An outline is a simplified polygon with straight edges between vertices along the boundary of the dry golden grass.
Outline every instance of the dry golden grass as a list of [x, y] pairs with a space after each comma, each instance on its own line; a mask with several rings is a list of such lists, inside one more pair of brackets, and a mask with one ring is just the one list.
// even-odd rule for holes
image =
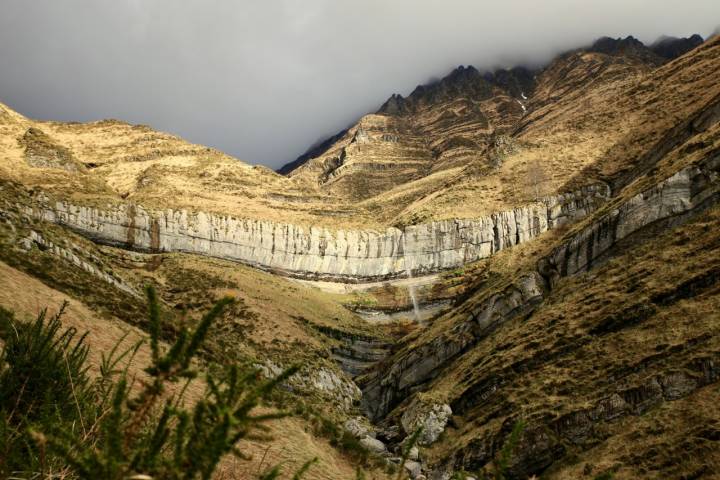
[[[283, 478], [290, 478], [293, 472], [306, 461], [316, 457], [320, 460], [305, 477], [311, 480], [355, 479], [355, 468], [350, 461], [331, 446], [327, 440], [313, 436], [311, 426], [303, 419], [289, 417], [272, 422], [269, 434], [273, 438], [269, 443], [253, 441], [242, 442], [241, 449], [252, 456], [252, 460], [248, 462], [229, 457], [224, 460], [215, 478], [222, 479], [255, 479], [258, 472], [277, 464], [283, 464]], [[88, 332], [87, 342], [90, 346], [89, 362], [94, 366], [93, 372], [97, 374], [102, 352], [107, 353], [127, 334], [122, 346], [127, 347], [146, 336], [142, 331], [115, 319], [99, 316], [81, 302], [47, 286], [36, 279], [0, 262], [0, 306], [14, 311], [19, 319], [32, 319], [46, 306], [51, 313], [57, 310], [64, 301], [70, 302], [62, 319], [64, 327], [75, 327], [80, 334]], [[150, 364], [151, 356], [149, 347], [146, 343], [139, 350], [129, 372], [131, 376], [144, 377], [143, 369]], [[194, 381], [187, 391], [187, 401], [191, 402], [203, 396], [204, 386], [201, 381]], [[366, 474], [369, 479], [386, 478], [377, 471]]]
[[223, 287], [198, 293], [202, 295], [218, 298], [228, 295], [241, 300], [252, 313], [252, 325], [248, 330], [249, 339], [261, 349], [283, 349], [294, 353], [296, 361], [305, 355], [296, 356], [298, 349], [314, 354], [326, 347], [319, 339], [318, 333], [312, 327], [329, 328], [349, 334], [372, 336], [378, 335], [364, 321], [342, 306], [334, 296], [300, 283], [246, 266], [227, 261], [184, 254], [165, 255], [161, 267], [152, 273], [158, 281], [171, 285], [178, 270], [191, 274], [194, 270], [237, 285], [233, 287]]
[[[635, 247], [588, 273], [564, 278], [542, 305], [527, 319], [516, 319], [503, 326], [452, 363], [434, 381], [426, 394], [435, 399], [452, 402], [463, 397], [471, 403], [455, 411], [460, 427], [448, 430], [446, 440], [429, 451], [430, 458], [440, 459], [466, 446], [471, 440], [498, 430], [507, 414], [550, 422], [568, 413], [592, 407], [603, 397], [639, 384], [656, 375], [682, 370], [694, 360], [715, 356], [720, 346], [720, 286], [716, 283], [683, 293], [675, 302], [659, 304], [653, 299], [674, 292], [694, 279], [720, 272], [720, 208], [716, 208], [692, 222]], [[599, 422], [597, 429], [603, 434], [596, 447], [586, 451], [570, 445], [570, 453], [547, 472], [547, 478], [574, 478], [587, 462], [594, 465], [596, 475], [609, 466], [621, 465], [617, 478], [671, 478], [692, 472], [704, 463], [715, 469], [720, 468], [719, 457], [707, 454], [711, 445], [692, 433], [710, 422], [711, 428], [720, 429], [710, 397], [718, 391], [716, 384], [698, 390], [682, 401], [664, 403], [641, 417], [631, 415], [615, 422]], [[483, 400], [466, 391], [469, 387], [494, 378], [499, 382], [497, 391]], [[592, 333], [592, 329], [619, 315], [621, 324], [605, 333]], [[449, 316], [437, 328], [447, 331], [454, 322], [465, 321], [461, 314], [455, 318]], [[690, 417], [691, 405], [707, 409]], [[635, 322], [632, 312], [651, 312]], [[420, 338], [433, 338], [431, 332]], [[649, 425], [657, 425], [651, 434]]]
[[[720, 85], [714, 80], [720, 72], [720, 40], [711, 40], [688, 55], [656, 69], [635, 60], [592, 53], [575, 52], [559, 58], [539, 76], [537, 89], [526, 103], [528, 111], [524, 114], [515, 100], [500, 92], [476, 105], [468, 99], [453, 98], [420, 108], [411, 120], [374, 114], [366, 116], [322, 156], [307, 163], [288, 179], [262, 167], [252, 167], [215, 150], [190, 143], [172, 135], [116, 121], [85, 123], [34, 122], [0, 105], [0, 176], [86, 203], [101, 204], [130, 200], [151, 208], [200, 210], [243, 217], [333, 228], [375, 228], [449, 218], [469, 218], [511, 208], [532, 200], [534, 188], [529, 188], [528, 171], [531, 165], [542, 165], [548, 179], [541, 184], [542, 195], [617, 176], [668, 131], [720, 95]], [[86, 171], [73, 174], [55, 169], [29, 167], [18, 140], [29, 127], [39, 128], [87, 167]], [[500, 167], [491, 167], [493, 135], [508, 135], [514, 147], [501, 155]], [[323, 163], [346, 148], [345, 163], [331, 179], [323, 180]], [[477, 147], [457, 145], [434, 159], [428, 152], [461, 138]], [[350, 141], [359, 131], [370, 138]], [[485, 117], [468, 113], [477, 108], [483, 111]]]
[[[23, 319], [34, 319], [45, 307], [51, 312], [56, 312], [66, 300], [69, 304], [62, 319], [65, 327], [73, 327], [81, 333], [88, 331], [88, 343], [91, 347], [89, 361], [94, 366], [99, 365], [102, 352], [108, 353], [127, 332], [128, 336], [123, 345], [128, 346], [147, 336], [141, 331], [118, 320], [103, 318], [79, 301], [47, 286], [31, 276], [0, 262], [0, 305], [15, 312], [17, 317]], [[151, 358], [149, 348], [142, 348], [138, 353], [137, 359], [139, 365], [148, 365]]]
[[[548, 477], [560, 480], [575, 480], [579, 478], [590, 478], [606, 471], [614, 471], [613, 480], [634, 480], [640, 478], [682, 478], [683, 474], [688, 475], [697, 474], [699, 478], [716, 478], [717, 468], [720, 463], [720, 452], [709, 438], [704, 442], [698, 440], [719, 427], [720, 405], [717, 401], [717, 386], [706, 386], [687, 398], [664, 404], [644, 416], [621, 420], [617, 428], [618, 433], [596, 447], [579, 454], [574, 464], [561, 469]], [[664, 464], [667, 468], [665, 472], [656, 467]], [[637, 462], [642, 466], [631, 465]]]

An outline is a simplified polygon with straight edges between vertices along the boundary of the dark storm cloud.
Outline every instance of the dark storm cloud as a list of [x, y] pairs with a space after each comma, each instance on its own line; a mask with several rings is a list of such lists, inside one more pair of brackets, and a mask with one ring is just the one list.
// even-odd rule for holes
[[364, 112], [376, 109], [392, 92], [407, 94], [417, 84], [444, 74], [458, 64], [473, 64], [479, 68], [543, 62], [557, 51], [587, 43], [600, 35], [621, 36], [631, 34], [649, 43], [662, 34], [685, 36], [697, 32], [706, 37], [720, 22], [720, 1], [659, 2], [655, 0], [546, 1], [416, 0], [263, 0], [1, 0], [0, 5], [0, 101], [33, 118], [82, 121], [113, 117], [176, 133], [192, 141], [217, 147], [247, 161], [277, 167], [298, 155], [318, 137], [340, 130]]

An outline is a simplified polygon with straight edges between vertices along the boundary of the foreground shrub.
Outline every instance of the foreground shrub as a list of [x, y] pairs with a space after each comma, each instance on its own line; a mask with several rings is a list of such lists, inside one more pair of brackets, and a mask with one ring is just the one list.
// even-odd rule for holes
[[[92, 382], [87, 375], [87, 348], [83, 337], [76, 339], [75, 329], [61, 330], [60, 318], [64, 308], [48, 322], [44, 311], [33, 324], [17, 323], [7, 311], [2, 313], [0, 331], [5, 344], [0, 365], [0, 440], [4, 461], [0, 462], [0, 474], [30, 477], [47, 476], [63, 468], [70, 476], [88, 479], [210, 479], [223, 455], [231, 454], [247, 459], [237, 443], [243, 439], [266, 439], [266, 422], [286, 415], [282, 413], [255, 414], [254, 410], [271, 391], [295, 372], [294, 367], [270, 381], [261, 380], [257, 372], [229, 366], [219, 374], [205, 376], [206, 394], [188, 407], [184, 406], [186, 388], [198, 375], [194, 361], [212, 323], [232, 300], [224, 298], [204, 316], [194, 331], [182, 330], [167, 350], [160, 346], [161, 314], [155, 290], [148, 288], [150, 346], [152, 353], [152, 364], [144, 370], [148, 378], [132, 379], [127, 372], [140, 343], [120, 352], [118, 345], [102, 358], [99, 378]], [[274, 467], [262, 478], [275, 478], [280, 470]], [[294, 476], [299, 479], [311, 465], [310, 460]], [[173, 384], [175, 393], [168, 392]]]
[[88, 350], [83, 337], [78, 338], [75, 328], [62, 331], [60, 319], [65, 309], [64, 305], [56, 315], [48, 319], [44, 309], [33, 323], [17, 322], [9, 311], [0, 308], [0, 336], [5, 344], [0, 356], [0, 478], [7, 478], [13, 472], [28, 472], [38, 471], [44, 462], [46, 468], [54, 471], [62, 468], [62, 463], [49, 458], [42, 458], [30, 434], [31, 428], [61, 430], [74, 437], [82, 430], [83, 423], [93, 412], [93, 392], [87, 372], [86, 361]]

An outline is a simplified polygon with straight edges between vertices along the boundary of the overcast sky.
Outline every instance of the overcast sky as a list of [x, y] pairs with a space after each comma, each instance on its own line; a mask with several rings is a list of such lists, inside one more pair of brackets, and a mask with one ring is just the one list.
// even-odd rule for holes
[[443, 75], [455, 66], [471, 64], [481, 69], [529, 62], [541, 63], [558, 51], [585, 44], [602, 35], [621, 36], [631, 34], [649, 43], [662, 34], [685, 36], [698, 32], [705, 37], [720, 25], [720, 0], [685, 0], [679, 3], [654, 0], [434, 0], [0, 0], [0, 101], [32, 118], [85, 121], [110, 118], [145, 124], [227, 152], [249, 163], [262, 163], [275, 168], [295, 158], [317, 139], [342, 129], [366, 112], [376, 110], [391, 93], [407, 94], [418, 84]]

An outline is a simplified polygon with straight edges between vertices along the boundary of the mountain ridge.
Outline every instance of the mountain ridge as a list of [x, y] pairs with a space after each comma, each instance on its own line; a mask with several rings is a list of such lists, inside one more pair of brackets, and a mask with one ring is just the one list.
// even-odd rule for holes
[[[720, 368], [720, 38], [713, 38], [669, 62], [629, 36], [564, 53], [539, 72], [521, 69], [483, 73], [467, 66], [384, 107], [308, 152], [323, 152], [285, 176], [145, 126], [105, 120], [86, 124], [34, 121], [0, 104], [0, 284], [13, 290], [0, 293], [0, 306], [31, 316], [42, 301], [73, 300], [69, 324], [91, 331], [92, 347], [103, 349], [128, 326], [139, 336], [148, 328], [140, 291], [154, 285], [167, 317], [162, 338], [172, 339], [197, 322], [214, 302], [229, 295], [238, 299], [208, 332], [203, 362], [250, 365], [268, 379], [292, 364], [304, 366], [283, 388], [289, 409], [299, 414], [280, 425], [278, 438], [252, 448], [258, 461], [226, 470], [231, 478], [254, 478], [266, 460], [299, 466], [299, 459], [319, 457], [322, 464], [307, 473], [313, 479], [355, 478], [356, 467], [370, 467], [368, 478], [385, 480], [404, 468], [413, 479], [483, 478], [510, 441], [516, 443], [504, 474], [507, 480], [603, 478], [629, 479], [710, 478], [720, 469], [720, 414], [717, 400]], [[410, 461], [402, 465], [401, 453], [418, 426], [424, 427]], [[678, 40], [670, 52], [688, 47]]]
[[[455, 80], [473, 75], [508, 91], [517, 98], [531, 94], [533, 89], [533, 77], [553, 62], [552, 59], [547, 65], [533, 69], [520, 65], [507, 69], [487, 70], [482, 73], [472, 65], [457, 67], [438, 81], [418, 85], [406, 98], [399, 94], [392, 94], [374, 114], [400, 114], [408, 108], [407, 103], [444, 85], [453, 84]], [[679, 57], [703, 43], [705, 41], [698, 33], [686, 38], [663, 36], [648, 46], [632, 36], [622, 38], [600, 37], [593, 44], [559, 54], [556, 58], [579, 51], [598, 52], [617, 56], [628, 55], [638, 57], [647, 62], [658, 65]], [[329, 137], [310, 148], [301, 156], [277, 169], [278, 173], [287, 175], [311, 159], [320, 155], [326, 151], [349, 130], [344, 129]]]

